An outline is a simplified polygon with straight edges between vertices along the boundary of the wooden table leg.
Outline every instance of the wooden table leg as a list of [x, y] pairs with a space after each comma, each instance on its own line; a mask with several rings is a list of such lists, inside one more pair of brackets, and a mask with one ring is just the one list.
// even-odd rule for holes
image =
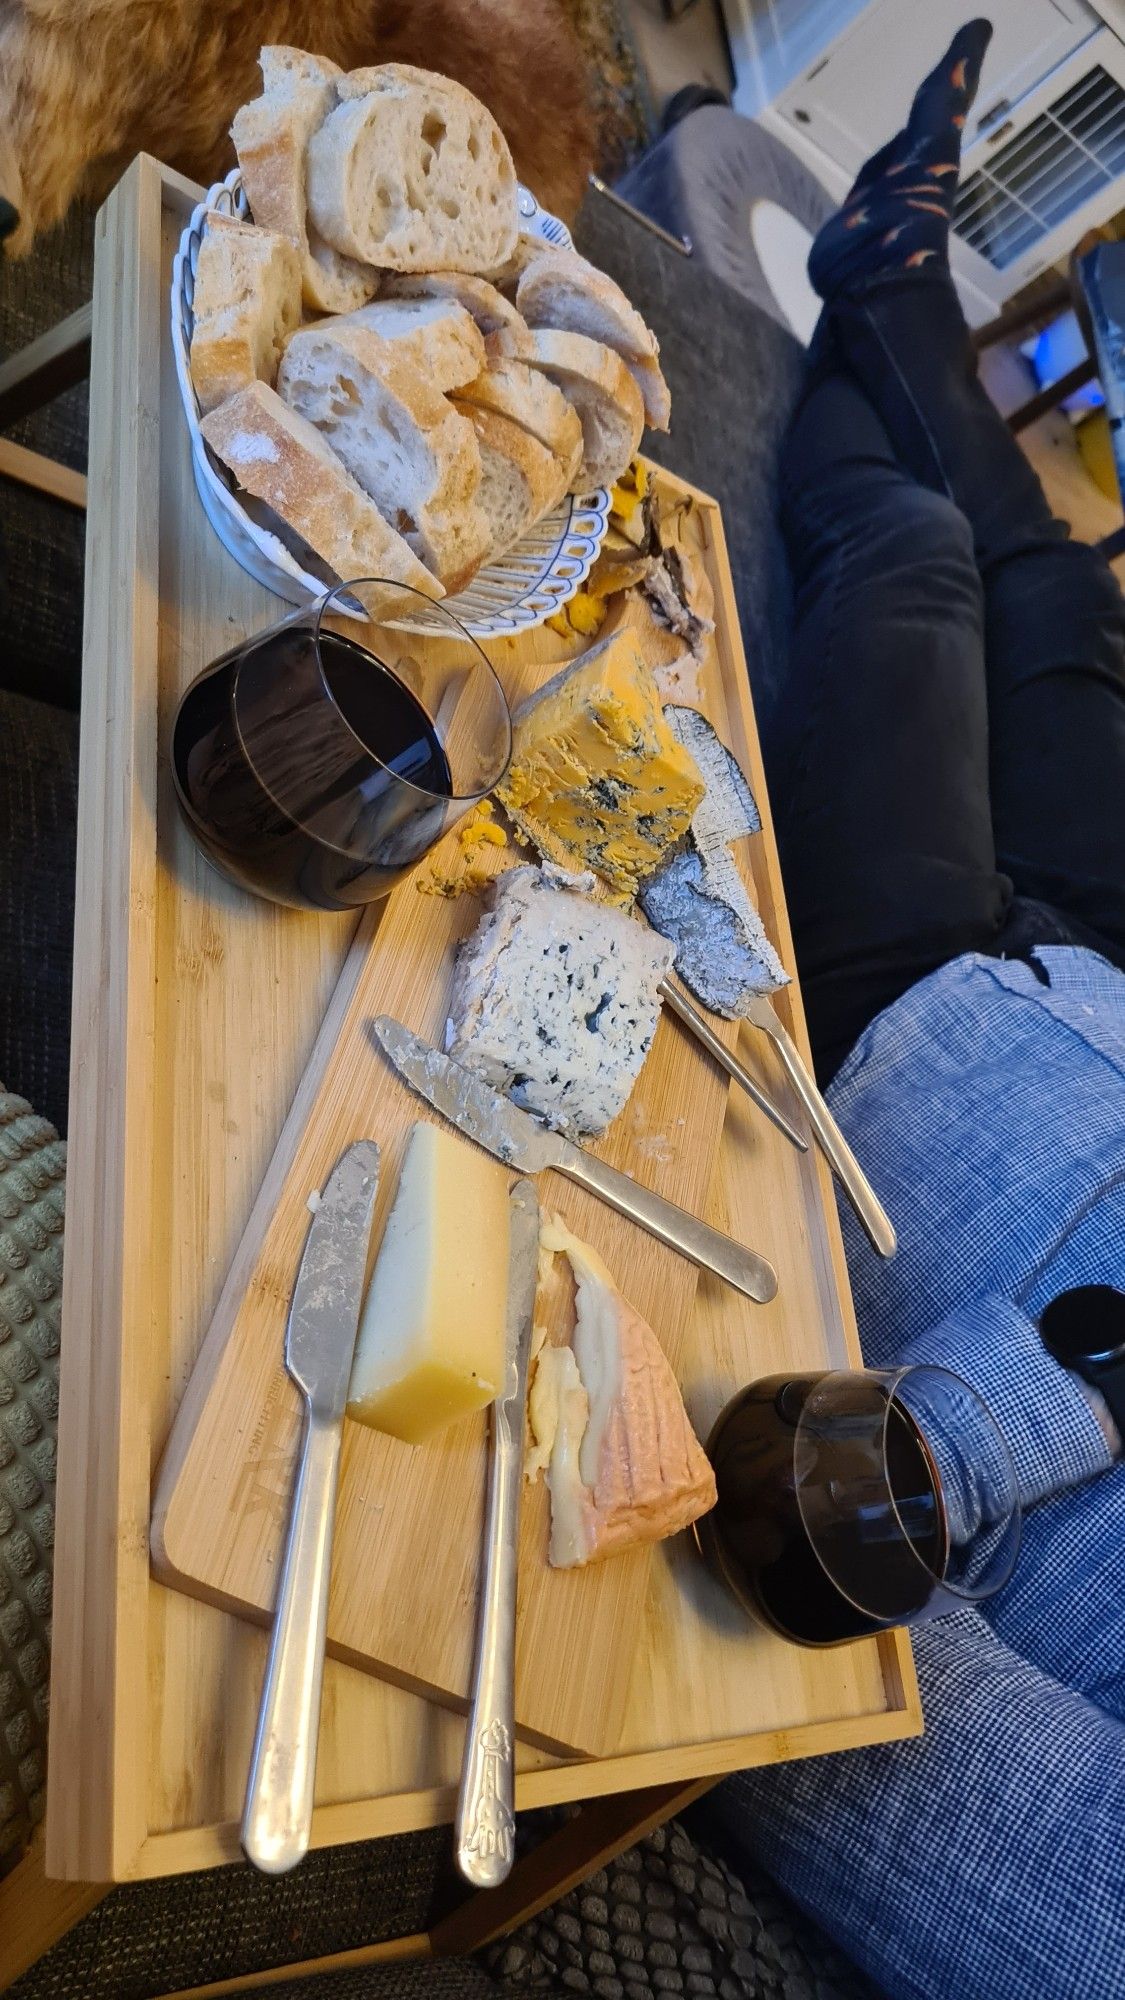
[[0, 429], [5, 429], [87, 376], [90, 368], [92, 303], [87, 303], [0, 365]]
[[716, 1778], [708, 1777], [685, 1783], [681, 1781], [593, 1799], [517, 1864], [501, 1888], [475, 1893], [434, 1927], [429, 1936], [433, 1956], [463, 1956], [520, 1926], [716, 1784]]
[[27, 1970], [106, 1895], [110, 1885], [68, 1883], [49, 1880], [44, 1873], [42, 1829], [14, 1870], [0, 1880], [0, 1994]]

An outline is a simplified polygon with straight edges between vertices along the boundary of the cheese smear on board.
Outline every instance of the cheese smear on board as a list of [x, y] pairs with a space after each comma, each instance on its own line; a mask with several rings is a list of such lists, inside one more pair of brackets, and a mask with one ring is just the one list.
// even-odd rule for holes
[[490, 1404], [502, 1387], [509, 1260], [509, 1205], [506, 1173], [478, 1150], [430, 1123], [418, 1122], [410, 1132], [401, 1175], [362, 1314], [348, 1400], [348, 1417], [411, 1444], [421, 1443], [451, 1423]]

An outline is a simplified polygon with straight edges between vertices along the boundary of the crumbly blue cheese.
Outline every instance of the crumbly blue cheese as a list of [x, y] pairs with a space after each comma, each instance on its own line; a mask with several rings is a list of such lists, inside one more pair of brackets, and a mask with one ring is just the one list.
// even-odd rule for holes
[[690, 752], [706, 782], [706, 791], [693, 816], [690, 837], [642, 886], [639, 903], [655, 928], [676, 944], [676, 973], [706, 1007], [732, 1019], [744, 1014], [750, 994], [774, 992], [789, 979], [735, 865], [730, 842], [761, 830], [761, 819], [747, 781], [734, 758], [702, 714], [682, 706], [668, 706], [663, 713], [675, 738]]
[[527, 867], [513, 869], [496, 879], [492, 905], [459, 954], [447, 1034], [449, 1053], [518, 1103], [573, 1137], [602, 1132], [624, 1107], [651, 1045], [660, 1014], [659, 982], [671, 968], [675, 950], [641, 921], [584, 894], [583, 879]]

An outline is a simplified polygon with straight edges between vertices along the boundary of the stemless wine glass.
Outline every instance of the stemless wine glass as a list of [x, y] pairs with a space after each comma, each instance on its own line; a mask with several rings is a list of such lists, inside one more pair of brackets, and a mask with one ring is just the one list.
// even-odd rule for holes
[[1017, 1481], [1010, 1451], [988, 1408], [967, 1383], [945, 1369], [923, 1366], [889, 1371], [849, 1371], [766, 1377], [737, 1394], [720, 1414], [707, 1445], [719, 1488], [716, 1508], [696, 1525], [697, 1542], [709, 1565], [744, 1606], [781, 1635], [805, 1646], [838, 1644], [893, 1626], [917, 1623], [955, 1607], [980, 1604], [1009, 1581], [1018, 1554], [1021, 1520]]
[[[220, 870], [253, 893], [296, 907], [341, 911], [382, 898], [426, 855], [456, 820], [500, 781], [511, 755], [511, 719], [504, 692], [485, 653], [454, 615], [410, 587], [368, 577], [341, 583], [320, 600], [241, 644], [208, 666], [183, 696], [173, 725], [171, 761], [179, 803], [195, 840]], [[421, 610], [442, 627], [420, 636], [404, 628]]]

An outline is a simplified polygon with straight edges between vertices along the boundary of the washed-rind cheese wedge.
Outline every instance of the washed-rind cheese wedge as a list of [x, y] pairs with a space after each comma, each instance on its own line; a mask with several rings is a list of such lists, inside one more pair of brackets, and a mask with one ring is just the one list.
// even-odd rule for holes
[[540, 1242], [546, 1252], [566, 1255], [576, 1280], [576, 1321], [570, 1345], [541, 1348], [529, 1398], [529, 1414], [534, 1443], [527, 1462], [532, 1473], [545, 1463], [551, 1500], [550, 1562], [554, 1567], [582, 1566], [624, 1549], [677, 1534], [717, 1503], [714, 1473], [687, 1418], [677, 1380], [651, 1327], [619, 1292], [605, 1264], [556, 1220], [544, 1224]]

